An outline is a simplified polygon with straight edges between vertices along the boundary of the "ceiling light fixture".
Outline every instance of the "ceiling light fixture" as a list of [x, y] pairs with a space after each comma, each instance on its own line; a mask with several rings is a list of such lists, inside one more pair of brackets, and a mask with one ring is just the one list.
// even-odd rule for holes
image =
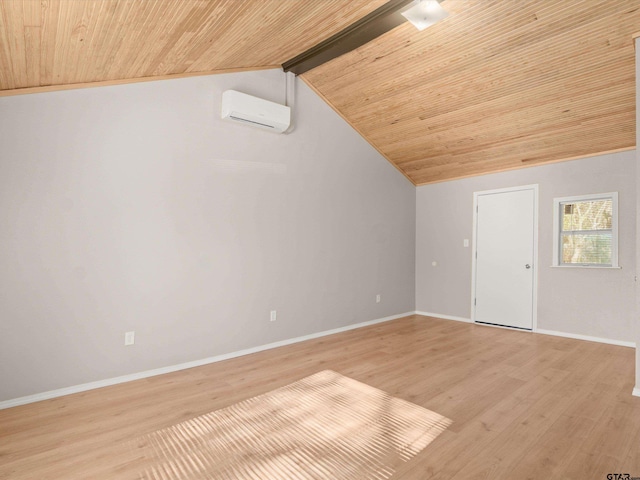
[[447, 11], [442, 8], [437, 0], [415, 0], [410, 8], [400, 13], [418, 29], [421, 31], [441, 20], [445, 18], [449, 15]]

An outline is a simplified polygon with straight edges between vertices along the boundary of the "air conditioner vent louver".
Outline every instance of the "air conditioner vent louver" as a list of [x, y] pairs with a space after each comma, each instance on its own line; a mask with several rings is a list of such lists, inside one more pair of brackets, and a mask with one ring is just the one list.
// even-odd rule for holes
[[236, 121], [243, 122], [266, 128], [272, 129], [275, 128], [274, 126], [242, 118], [234, 116], [229, 116], [229, 119]]
[[226, 90], [222, 96], [222, 101], [221, 118], [229, 121], [238, 122], [274, 132], [281, 133], [289, 128], [291, 116], [290, 108], [282, 105], [232, 90]]

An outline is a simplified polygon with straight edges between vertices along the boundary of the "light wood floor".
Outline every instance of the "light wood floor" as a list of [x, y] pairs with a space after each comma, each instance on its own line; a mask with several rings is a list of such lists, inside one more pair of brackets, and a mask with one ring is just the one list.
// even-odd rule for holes
[[291, 383], [321, 370], [330, 369], [425, 407], [453, 420], [453, 424], [422, 452], [398, 471], [393, 479], [592, 479], [605, 480], [608, 473], [625, 473], [640, 477], [640, 398], [631, 396], [634, 380], [634, 349], [416, 316], [406, 318], [188, 370], [0, 411], [0, 478], [16, 480], [71, 479], [137, 479], [144, 459], [132, 446], [137, 437]]

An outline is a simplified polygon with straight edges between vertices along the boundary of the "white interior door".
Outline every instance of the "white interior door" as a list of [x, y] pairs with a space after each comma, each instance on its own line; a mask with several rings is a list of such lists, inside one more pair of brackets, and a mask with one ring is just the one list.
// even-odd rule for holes
[[536, 208], [537, 195], [534, 187], [522, 187], [524, 189], [492, 192], [481, 192], [476, 194], [476, 242], [475, 274], [474, 321], [527, 329], [533, 329], [534, 303], [534, 292]]

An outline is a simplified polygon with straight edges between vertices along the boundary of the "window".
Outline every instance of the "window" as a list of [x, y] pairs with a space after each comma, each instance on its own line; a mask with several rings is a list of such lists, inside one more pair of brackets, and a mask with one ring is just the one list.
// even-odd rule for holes
[[618, 268], [617, 241], [617, 192], [605, 194], [558, 198], [554, 199], [554, 266], [601, 267], [609, 267]]

